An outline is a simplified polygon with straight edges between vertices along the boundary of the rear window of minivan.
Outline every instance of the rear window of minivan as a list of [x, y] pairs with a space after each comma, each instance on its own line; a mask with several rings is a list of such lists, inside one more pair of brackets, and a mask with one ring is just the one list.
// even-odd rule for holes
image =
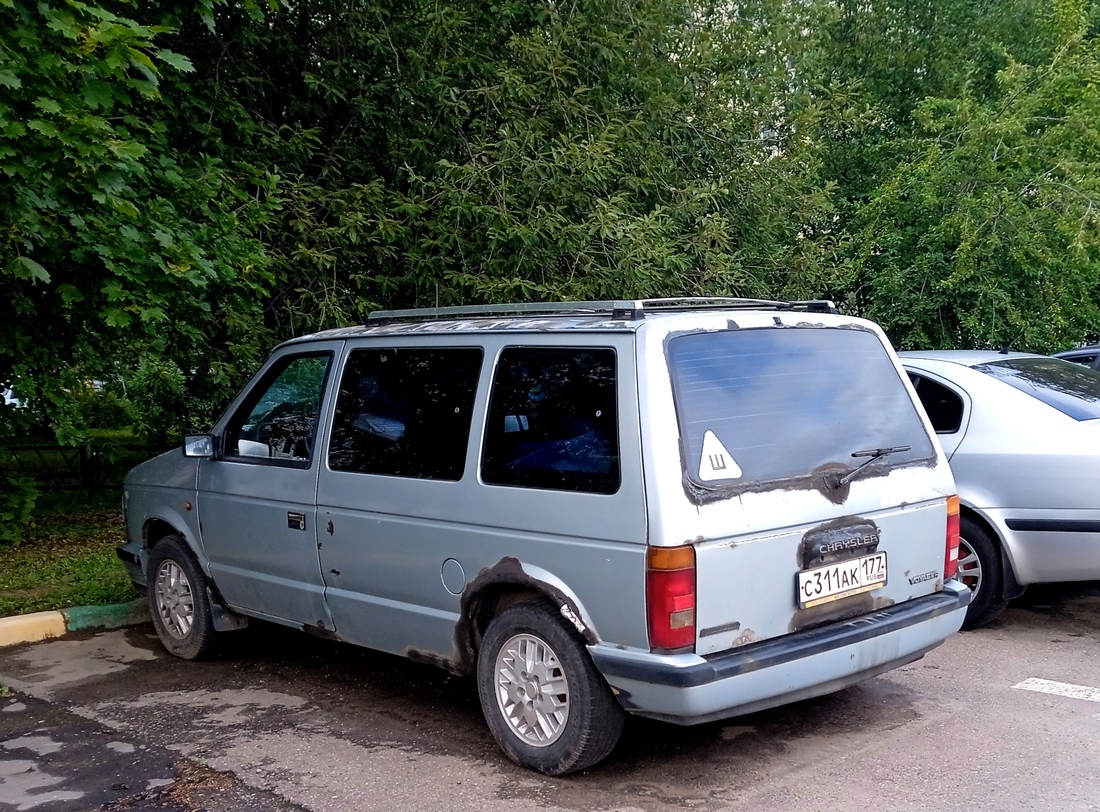
[[669, 338], [667, 348], [688, 478], [704, 487], [755, 486], [805, 477], [820, 468], [851, 469], [869, 457], [852, 455], [876, 449], [910, 447], [885, 456], [875, 466], [895, 467], [933, 458], [934, 452], [929, 436], [886, 348], [873, 332], [857, 329], [776, 327], [686, 334]]

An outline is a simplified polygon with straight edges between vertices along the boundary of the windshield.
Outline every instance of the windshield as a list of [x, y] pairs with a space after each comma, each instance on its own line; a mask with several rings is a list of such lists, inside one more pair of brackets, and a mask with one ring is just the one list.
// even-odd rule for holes
[[689, 478], [705, 487], [725, 487], [802, 477], [827, 464], [848, 470], [867, 460], [851, 456], [869, 449], [901, 449], [885, 455], [873, 465], [891, 468], [935, 455], [928, 434], [890, 356], [876, 334], [866, 330], [827, 328], [767, 328], [681, 335], [668, 340], [668, 353]]
[[1011, 358], [978, 365], [973, 368], [1005, 382], [1078, 421], [1100, 418], [1100, 372], [1059, 359], [1042, 357]]

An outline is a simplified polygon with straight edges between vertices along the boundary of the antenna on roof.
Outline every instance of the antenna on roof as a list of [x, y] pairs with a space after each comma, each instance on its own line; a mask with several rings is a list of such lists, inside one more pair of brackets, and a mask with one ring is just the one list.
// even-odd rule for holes
[[999, 354], [1007, 355], [1012, 349], [1012, 345], [1019, 341], [1019, 339], [1024, 335], [1024, 331], [1023, 327], [1020, 332], [1012, 339], [1004, 344]]

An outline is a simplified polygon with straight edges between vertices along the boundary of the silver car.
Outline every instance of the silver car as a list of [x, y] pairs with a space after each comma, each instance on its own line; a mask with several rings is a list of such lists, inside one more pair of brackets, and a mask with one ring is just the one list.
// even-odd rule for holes
[[1063, 360], [1037, 355], [988, 351], [925, 351], [899, 353], [953, 469], [962, 506], [959, 575], [974, 591], [965, 626], [970, 629], [991, 620], [1030, 583], [1100, 579], [1100, 372]]
[[488, 726], [506, 754], [520, 764], [554, 775], [587, 768], [611, 752], [628, 713], [683, 724], [703, 723], [834, 691], [918, 659], [961, 626], [971, 593], [956, 577], [959, 506], [949, 468], [893, 350], [876, 324], [838, 314], [828, 303], [692, 300], [497, 306], [373, 314], [366, 325], [299, 338], [279, 347], [209, 434], [188, 437], [182, 449], [142, 464], [125, 481], [128, 541], [119, 551], [136, 581], [148, 585], [154, 624], [168, 651], [195, 660], [214, 652], [219, 638], [256, 617], [435, 665], [474, 678]]

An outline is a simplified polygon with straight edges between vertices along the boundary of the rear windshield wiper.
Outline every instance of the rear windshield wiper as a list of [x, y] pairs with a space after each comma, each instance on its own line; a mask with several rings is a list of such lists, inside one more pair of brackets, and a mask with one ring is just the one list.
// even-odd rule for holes
[[852, 458], [866, 457], [870, 458], [855, 468], [843, 477], [839, 479], [836, 486], [837, 488], [845, 486], [863, 471], [868, 465], [885, 456], [911, 450], [911, 445], [904, 445], [891, 447], [871, 449], [858, 451], [851, 454]]

